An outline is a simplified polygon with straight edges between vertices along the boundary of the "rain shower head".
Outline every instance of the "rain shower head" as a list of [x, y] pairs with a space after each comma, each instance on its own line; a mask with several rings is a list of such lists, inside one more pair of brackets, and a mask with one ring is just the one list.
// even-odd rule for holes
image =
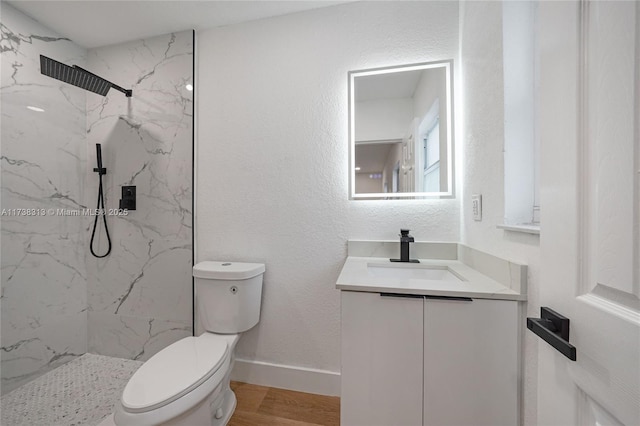
[[111, 87], [122, 92], [128, 97], [132, 97], [132, 90], [128, 90], [114, 84], [76, 65], [70, 66], [54, 60], [50, 58], [40, 55], [41, 74], [42, 74], [56, 79], [103, 96], [105, 97]]

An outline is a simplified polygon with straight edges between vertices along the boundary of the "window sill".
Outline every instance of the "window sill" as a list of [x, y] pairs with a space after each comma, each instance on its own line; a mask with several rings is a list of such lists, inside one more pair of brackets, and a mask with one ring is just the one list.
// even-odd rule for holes
[[526, 233], [531, 234], [540, 235], [540, 225], [526, 224], [513, 225], [505, 224], [498, 224], [496, 228], [501, 229], [508, 231]]

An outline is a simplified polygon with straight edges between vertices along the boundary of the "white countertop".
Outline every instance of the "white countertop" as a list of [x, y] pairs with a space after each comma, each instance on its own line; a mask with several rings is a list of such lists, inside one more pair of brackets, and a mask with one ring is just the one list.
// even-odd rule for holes
[[[380, 264], [389, 265], [389, 259], [381, 257], [369, 257], [349, 256], [346, 261], [338, 278], [336, 285], [336, 289], [354, 291], [411, 294], [439, 296], [463, 297], [508, 300], [526, 300], [526, 292], [522, 293], [509, 287], [504, 284], [481, 273], [459, 260], [435, 259], [419, 259], [422, 267], [446, 268], [454, 275], [461, 279], [461, 281], [453, 281], [373, 276], [368, 269], [368, 264]], [[394, 263], [391, 267], [410, 267], [415, 264]], [[526, 289], [526, 285], [519, 288]]]

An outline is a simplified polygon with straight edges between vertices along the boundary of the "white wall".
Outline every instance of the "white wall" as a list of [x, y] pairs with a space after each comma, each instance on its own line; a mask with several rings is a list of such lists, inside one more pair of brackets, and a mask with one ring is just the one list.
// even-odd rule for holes
[[[528, 316], [539, 316], [538, 291], [539, 269], [539, 236], [500, 230], [495, 226], [503, 222], [504, 210], [504, 171], [503, 160], [504, 138], [504, 112], [502, 54], [502, 6], [501, 2], [470, 1], [461, 3], [460, 14], [463, 100], [461, 111], [463, 119], [462, 136], [459, 140], [457, 155], [464, 155], [463, 172], [462, 217], [463, 221], [462, 242], [470, 246], [503, 258], [528, 265]], [[537, 386], [537, 337], [527, 331], [523, 324], [522, 332], [524, 336], [524, 424], [536, 424]], [[482, 194], [483, 219], [479, 223], [473, 220], [471, 205], [471, 194]]]
[[355, 176], [356, 181], [355, 183], [358, 193], [378, 193], [383, 192], [383, 178], [376, 179], [370, 178], [370, 173], [356, 173]]
[[387, 140], [400, 140], [406, 135], [407, 129], [414, 116], [413, 106], [413, 102], [411, 98], [403, 99], [389, 99], [373, 100], [357, 102], [355, 106], [355, 138], [356, 142], [364, 141]]
[[441, 122], [446, 124], [446, 72], [444, 68], [437, 68], [435, 69], [429, 69], [424, 71], [415, 92], [413, 100], [413, 116], [422, 119], [429, 111], [436, 99], [443, 99], [440, 103], [441, 106], [439, 112]]
[[400, 227], [407, 227], [419, 241], [459, 241], [458, 200], [348, 201], [348, 111], [347, 74], [349, 70], [458, 58], [458, 4], [454, 2], [374, 2], [349, 4], [199, 32], [197, 36], [198, 62], [198, 121], [196, 238], [198, 250], [195, 261], [213, 259], [266, 262], [261, 323], [243, 336], [238, 347], [239, 358], [334, 371], [340, 370], [340, 335], [339, 294], [334, 284], [346, 257], [347, 239], [397, 239]]

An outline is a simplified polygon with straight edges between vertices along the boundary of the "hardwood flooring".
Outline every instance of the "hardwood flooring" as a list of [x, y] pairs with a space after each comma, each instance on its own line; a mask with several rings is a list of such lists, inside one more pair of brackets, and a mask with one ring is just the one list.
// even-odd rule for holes
[[228, 425], [235, 426], [339, 426], [340, 406], [339, 397], [334, 397], [312, 394], [237, 382], [231, 382], [231, 387], [237, 398], [237, 407]]

